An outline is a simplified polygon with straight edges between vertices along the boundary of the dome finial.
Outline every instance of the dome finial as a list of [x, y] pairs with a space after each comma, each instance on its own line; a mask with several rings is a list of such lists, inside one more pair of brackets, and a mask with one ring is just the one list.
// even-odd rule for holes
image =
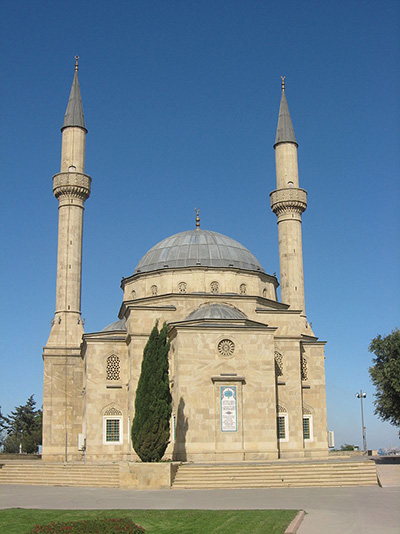
[[281, 76], [281, 80], [283, 81], [281, 83], [282, 91], [286, 90], [285, 89], [285, 76]]
[[78, 66], [79, 56], [77, 55], [75, 55], [75, 72], [78, 72], [79, 64]]
[[196, 215], [196, 229], [199, 229], [200, 227], [200, 222], [199, 213], [200, 209], [196, 208], [195, 207]]

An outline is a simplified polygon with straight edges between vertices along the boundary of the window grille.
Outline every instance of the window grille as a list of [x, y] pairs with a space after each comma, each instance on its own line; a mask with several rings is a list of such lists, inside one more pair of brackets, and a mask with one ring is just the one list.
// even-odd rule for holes
[[120, 380], [120, 359], [117, 355], [112, 355], [107, 358], [106, 369], [106, 380]]
[[106, 422], [106, 442], [119, 442], [120, 440], [120, 419], [107, 419]]
[[180, 293], [186, 293], [187, 291], [187, 286], [186, 282], [180, 282], [178, 285], [179, 294]]
[[219, 293], [219, 283], [216, 281], [212, 281], [210, 285], [210, 289], [211, 293], [215, 294]]
[[279, 417], [278, 415], [278, 439], [286, 439], [286, 418], [284, 415], [280, 415]]
[[311, 436], [310, 431], [310, 418], [306, 417], [304, 417], [303, 420], [303, 438], [306, 439], [310, 439]]
[[277, 377], [279, 377], [283, 376], [283, 358], [282, 354], [276, 351], [275, 352], [275, 372]]
[[307, 381], [308, 379], [308, 364], [306, 358], [303, 356], [301, 356], [301, 380], [303, 381]]

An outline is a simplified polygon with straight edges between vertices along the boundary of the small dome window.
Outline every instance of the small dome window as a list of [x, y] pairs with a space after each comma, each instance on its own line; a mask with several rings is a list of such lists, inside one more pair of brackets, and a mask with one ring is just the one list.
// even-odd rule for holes
[[211, 293], [216, 294], [220, 293], [219, 292], [219, 283], [216, 281], [212, 281], [210, 285], [210, 289]]

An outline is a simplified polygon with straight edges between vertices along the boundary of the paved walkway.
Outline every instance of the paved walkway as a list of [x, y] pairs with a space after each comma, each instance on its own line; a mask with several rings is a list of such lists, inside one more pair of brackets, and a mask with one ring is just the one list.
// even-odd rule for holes
[[317, 488], [309, 488], [220, 490], [180, 490], [146, 491], [94, 488], [0, 485], [0, 508], [10, 508], [15, 507], [45, 509], [274, 509], [304, 509], [307, 514], [297, 534], [354, 534], [360, 532], [364, 534], [398, 534], [400, 530], [400, 487]]

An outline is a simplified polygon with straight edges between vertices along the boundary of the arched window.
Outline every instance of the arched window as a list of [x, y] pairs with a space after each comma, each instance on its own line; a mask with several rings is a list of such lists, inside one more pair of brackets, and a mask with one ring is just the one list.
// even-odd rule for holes
[[178, 285], [178, 289], [179, 293], [186, 293], [187, 291], [187, 283], [185, 282], [180, 282]]
[[219, 283], [216, 281], [212, 281], [210, 285], [210, 289], [211, 293], [216, 294], [220, 293], [219, 292]]
[[107, 358], [106, 363], [106, 380], [111, 381], [120, 380], [120, 358], [116, 355], [111, 355]]

